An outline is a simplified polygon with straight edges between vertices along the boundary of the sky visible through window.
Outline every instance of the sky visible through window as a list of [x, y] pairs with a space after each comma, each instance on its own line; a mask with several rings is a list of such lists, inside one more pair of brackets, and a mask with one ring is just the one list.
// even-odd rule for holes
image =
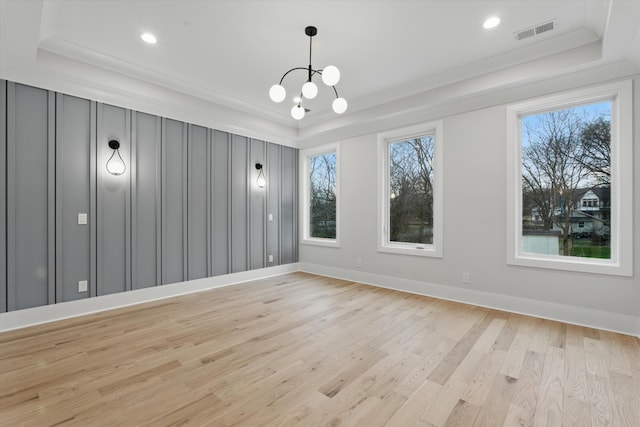
[[[572, 107], [570, 110], [580, 117], [583, 117], [586, 121], [590, 121], [596, 118], [601, 117], [608, 119], [610, 119], [611, 111], [611, 101], [603, 101], [601, 102]], [[544, 125], [544, 115], [547, 112], [540, 114], [535, 114], [521, 117], [521, 121], [522, 127], [537, 128]], [[522, 146], [526, 147], [531, 143], [528, 137], [523, 131], [522, 138]], [[558, 111], [568, 110], [566, 108]]]

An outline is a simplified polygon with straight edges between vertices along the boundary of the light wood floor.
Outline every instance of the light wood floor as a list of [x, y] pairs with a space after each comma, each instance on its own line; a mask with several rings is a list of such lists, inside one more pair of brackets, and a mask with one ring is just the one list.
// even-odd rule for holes
[[0, 334], [0, 425], [5, 426], [136, 426], [140, 425], [251, 426], [501, 426], [640, 426], [640, 340], [633, 337], [382, 289], [300, 273], [283, 276]]

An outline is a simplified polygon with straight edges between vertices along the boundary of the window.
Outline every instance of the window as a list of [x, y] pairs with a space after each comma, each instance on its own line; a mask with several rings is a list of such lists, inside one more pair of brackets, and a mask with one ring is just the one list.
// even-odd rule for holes
[[546, 97], [511, 106], [507, 108], [508, 178], [507, 255], [509, 264], [587, 272], [630, 276], [632, 272], [632, 200], [631, 155], [632, 139], [631, 82], [622, 82]]
[[301, 156], [301, 181], [303, 185], [303, 193], [301, 210], [303, 214], [303, 235], [302, 243], [326, 246], [339, 246], [339, 148], [337, 144], [333, 144], [304, 151]]
[[442, 122], [434, 122], [378, 134], [379, 164], [379, 186], [378, 251], [423, 256], [442, 257]]

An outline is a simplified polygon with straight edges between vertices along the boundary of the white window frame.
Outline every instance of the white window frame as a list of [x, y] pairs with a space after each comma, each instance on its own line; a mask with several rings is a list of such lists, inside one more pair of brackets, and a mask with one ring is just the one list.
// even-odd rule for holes
[[[302, 184], [302, 196], [300, 202], [300, 212], [302, 213], [301, 230], [301, 244], [340, 248], [340, 207], [341, 203], [340, 198], [340, 143], [332, 143], [320, 146], [302, 150], [300, 154], [300, 181]], [[336, 154], [336, 239], [310, 237], [310, 193], [309, 158], [332, 153]]]
[[[633, 229], [632, 206], [633, 200], [632, 149], [633, 143], [632, 82], [628, 80], [537, 98], [512, 105], [507, 107], [507, 247], [507, 264], [511, 265], [610, 275], [627, 276], [631, 277], [633, 273]], [[521, 175], [522, 161], [521, 124], [519, 117], [607, 100], [611, 101], [611, 150], [610, 154], [612, 175], [611, 184], [611, 258], [606, 260], [557, 255], [547, 255], [527, 253], [522, 252], [522, 184]]]
[[[377, 251], [382, 252], [406, 255], [442, 258], [443, 252], [443, 125], [440, 120], [378, 133], [378, 184]], [[434, 134], [434, 167], [433, 222], [433, 244], [423, 244], [396, 242], [389, 242], [389, 200], [389, 143], [419, 137]]]

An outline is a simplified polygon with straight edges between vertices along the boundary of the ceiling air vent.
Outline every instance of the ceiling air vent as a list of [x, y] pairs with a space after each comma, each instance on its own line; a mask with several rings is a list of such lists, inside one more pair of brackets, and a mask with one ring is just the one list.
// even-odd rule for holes
[[521, 30], [515, 33], [516, 40], [522, 40], [546, 32], [553, 30], [555, 27], [555, 21], [550, 21], [545, 23], [544, 23], [531, 27]]
[[540, 34], [544, 32], [550, 31], [554, 29], [554, 21], [552, 21], [539, 25], [535, 27], [535, 33], [536, 35]]
[[535, 35], [535, 28], [528, 28], [530, 29], [523, 30], [516, 33], [515, 36], [517, 40], [520, 40], [531, 37]]

